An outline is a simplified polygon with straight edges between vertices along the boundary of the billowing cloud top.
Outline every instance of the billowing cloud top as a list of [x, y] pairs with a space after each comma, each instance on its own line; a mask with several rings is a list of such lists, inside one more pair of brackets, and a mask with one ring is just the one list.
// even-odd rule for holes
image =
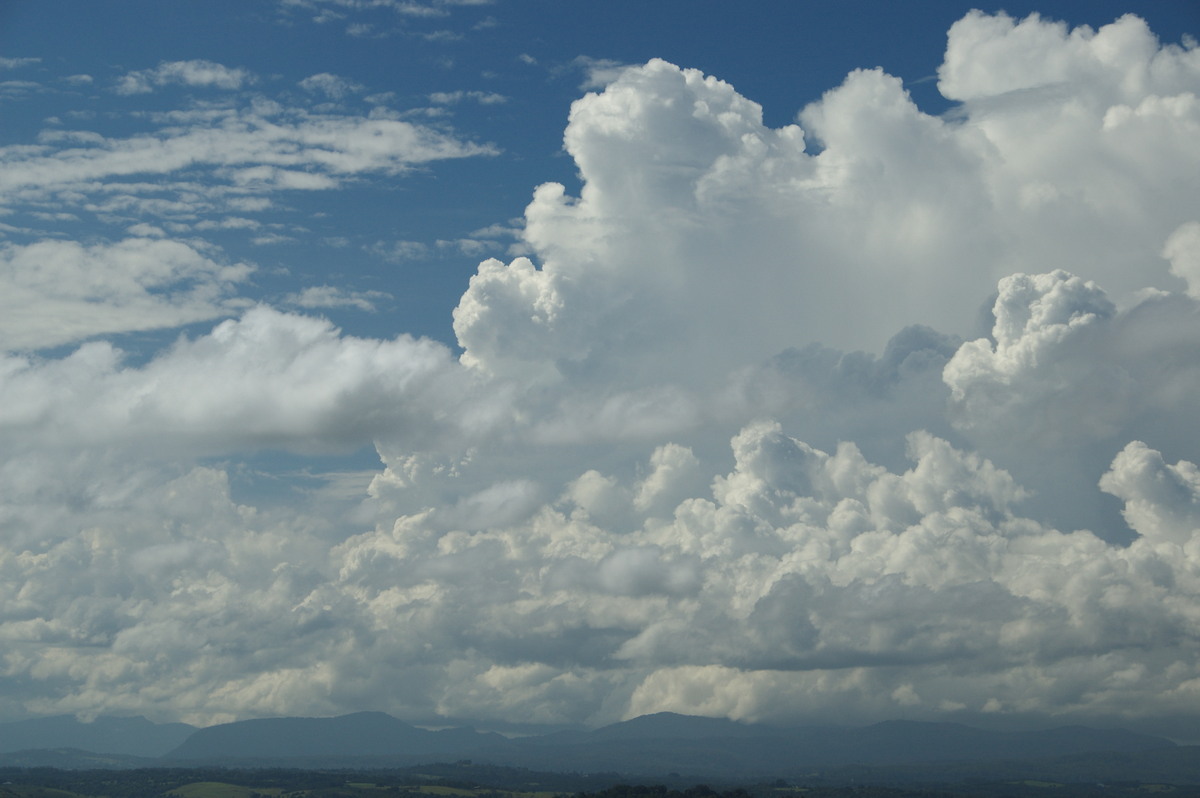
[[[972, 12], [952, 27], [938, 86], [957, 106], [942, 117], [922, 112], [895, 76], [857, 70], [782, 128], [765, 127], [760, 108], [720, 79], [658, 60], [630, 68], [574, 104], [563, 140], [582, 177], [579, 197], [554, 182], [537, 187], [523, 221], [527, 257], [482, 262], [453, 314], [461, 352], [425, 339], [350, 337], [324, 321], [245, 302], [239, 289], [255, 272], [196, 240], [149, 232], [102, 244], [42, 240], [0, 252], [8, 348], [25, 352], [131, 329], [237, 315], [140, 359], [95, 340], [61, 357], [10, 353], [0, 363], [0, 624], [3, 713], [133, 712], [203, 723], [239, 717], [383, 708], [402, 716], [597, 723], [660, 710], [764, 720], [1011, 716], [1135, 723], [1200, 736], [1200, 433], [1193, 420], [1200, 379], [1200, 184], [1200, 49], [1162, 44], [1132, 15], [1097, 31]], [[168, 155], [210, 172], [224, 193], [310, 179], [314, 189], [363, 173], [401, 174], [410, 163], [493, 152], [407, 121], [260, 106], [218, 109], [147, 139], [47, 142], [16, 152], [0, 169], [0, 185], [62, 202], [133, 174], [174, 172]], [[265, 448], [308, 454], [346, 451], [370, 442], [383, 463], [374, 473], [328, 475], [290, 504], [237, 494], [238, 462]], [[138, 81], [224, 87], [233, 75], [192, 61], [138, 73]], [[361, 89], [328, 73], [303, 80], [304, 90], [340, 100]], [[298, 307], [368, 298], [327, 285], [293, 295]], [[151, 168], [129, 154], [151, 150], [164, 156]]]
[[[1130, 15], [1095, 33], [1029, 19], [1021, 23], [974, 13], [953, 26], [939, 85], [947, 96], [963, 102], [956, 117], [928, 117], [913, 104], [900, 81], [878, 70], [858, 71], [799, 114], [800, 126], [764, 128], [760, 108], [717, 79], [659, 61], [627, 70], [604, 90], [575, 102], [564, 140], [585, 181], [582, 195], [573, 199], [555, 184], [541, 186], [527, 212], [526, 236], [543, 260], [541, 269], [484, 267], [458, 310], [455, 326], [472, 362], [497, 370], [574, 364], [626, 373], [643, 352], [654, 375], [666, 367], [717, 372], [800, 341], [877, 350], [897, 328], [915, 323], [971, 334], [982, 301], [1000, 278], [1017, 270], [1064, 268], [1100, 283], [1120, 297], [1149, 285], [1177, 289], [1159, 252], [1170, 234], [1194, 216], [1190, 183], [1177, 177], [1195, 168], [1197, 51], [1160, 46], [1142, 21]], [[1032, 47], [1040, 58], [1021, 56]]]

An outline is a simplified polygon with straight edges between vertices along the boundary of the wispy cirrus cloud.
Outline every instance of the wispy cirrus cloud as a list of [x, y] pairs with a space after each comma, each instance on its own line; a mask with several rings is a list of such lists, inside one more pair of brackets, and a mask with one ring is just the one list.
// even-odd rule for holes
[[10, 209], [38, 206], [83, 209], [128, 223], [147, 217], [177, 218], [184, 221], [242, 206], [256, 195], [292, 190], [328, 190], [365, 175], [400, 175], [417, 166], [440, 160], [495, 155], [493, 145], [475, 143], [383, 113], [364, 115], [328, 113], [287, 106], [259, 98], [244, 105], [228, 105], [148, 115], [149, 131], [117, 138], [86, 130], [49, 130], [36, 146], [12, 146], [0, 149], [0, 190], [5, 192]]
[[[456, 7], [487, 6], [492, 0], [430, 0], [424, 3], [413, 0], [279, 0], [279, 9], [284, 19], [289, 19], [294, 15], [303, 14], [316, 24], [343, 24], [347, 35], [360, 38], [385, 38], [399, 34], [413, 36], [425, 41], [440, 43], [451, 43], [465, 40], [464, 31], [444, 27], [434, 30], [422, 30], [417, 26], [427, 22], [445, 23], [455, 12]], [[474, 23], [471, 30], [482, 30], [495, 23], [486, 20]]]
[[[4, 347], [37, 350], [99, 335], [170, 327], [225, 315], [247, 306], [235, 293], [247, 287], [248, 264], [232, 265], [216, 246], [192, 237], [219, 231], [244, 233], [257, 247], [293, 243], [297, 230], [262, 215], [277, 212], [280, 192], [333, 190], [355, 181], [394, 177], [441, 160], [495, 155], [496, 147], [463, 139], [448, 131], [414, 123], [376, 103], [360, 110], [282, 102], [238, 91], [219, 101], [130, 116], [135, 132], [112, 133], [95, 116], [48, 122], [34, 143], [0, 147], [0, 192], [4, 197], [7, 229], [20, 243], [7, 244], [4, 253], [6, 320], [0, 324]], [[209, 61], [172, 62], [125, 76], [130, 85], [159, 87], [173, 82], [233, 90], [246, 87], [253, 76]], [[325, 72], [301, 81], [301, 87], [329, 98], [345, 98], [363, 87]], [[62, 225], [88, 223], [113, 229], [109, 239], [80, 243], [63, 240]], [[325, 296], [326, 306], [366, 309], [372, 297], [352, 292]], [[300, 305], [314, 308], [318, 293], [296, 292]]]
[[0, 57], [0, 69], [17, 69], [41, 63], [42, 58], [34, 57], [24, 57], [20, 58]]
[[441, 105], [450, 105], [469, 100], [477, 102], [483, 105], [493, 105], [506, 103], [508, 98], [503, 95], [493, 92], [487, 92], [475, 90], [471, 91], [458, 90], [451, 92], [435, 92], [429, 95], [431, 102]]
[[36, 191], [49, 193], [65, 186], [81, 188], [94, 181], [142, 175], [168, 174], [194, 168], [210, 168], [212, 176], [237, 186], [272, 185], [300, 188], [310, 179], [315, 187], [329, 187], [342, 178], [365, 172], [402, 173], [413, 165], [440, 159], [494, 154], [494, 147], [459, 141], [439, 132], [396, 119], [338, 116], [288, 109], [269, 103], [245, 109], [220, 109], [164, 115], [163, 121], [172, 124], [166, 131], [119, 139], [95, 137], [80, 147], [55, 147], [61, 139], [52, 138], [38, 148], [5, 149], [6, 163], [0, 171], [0, 187], [9, 192]]
[[412, 0], [280, 0], [280, 7], [287, 11], [303, 10], [314, 14], [314, 21], [323, 22], [333, 18], [341, 18], [346, 12], [380, 10], [387, 10], [404, 17], [442, 17], [448, 14], [446, 7], [461, 4], [444, 0], [432, 2], [416, 2]]

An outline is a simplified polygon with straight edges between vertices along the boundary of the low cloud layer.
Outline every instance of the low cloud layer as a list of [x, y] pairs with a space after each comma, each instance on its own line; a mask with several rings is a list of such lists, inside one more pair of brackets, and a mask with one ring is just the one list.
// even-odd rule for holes
[[[145, 234], [94, 244], [43, 240], [0, 250], [4, 355], [0, 370], [0, 714], [133, 713], [205, 723], [244, 717], [383, 709], [403, 717], [595, 724], [662, 710], [754, 720], [867, 722], [899, 716], [1118, 722], [1200, 739], [1200, 438], [1193, 416], [1200, 379], [1200, 188], [1186, 176], [1200, 173], [1200, 49], [1163, 44], [1133, 15], [1096, 31], [972, 12], [952, 27], [938, 88], [957, 105], [942, 117], [922, 112], [896, 77], [857, 70], [781, 129], [763, 126], [761, 109], [720, 79], [659, 60], [627, 68], [573, 105], [564, 142], [582, 177], [579, 197], [551, 182], [536, 188], [523, 221], [528, 257], [482, 262], [452, 316], [460, 350], [403, 335], [384, 340], [345, 334], [327, 321], [245, 301], [241, 288], [255, 270], [192, 238]], [[133, 153], [179, 154], [210, 177], [203, 197], [264, 197], [292, 176], [328, 183], [491, 150], [405, 121], [248, 106], [182, 116], [155, 136], [68, 144], [53, 137], [4, 161], [0, 183], [44, 202], [86, 202], [147, 169]], [[320, 474], [281, 501], [243, 491], [244, 463], [266, 450], [319, 458], [373, 445], [381, 463], [373, 473]], [[107, 334], [223, 318], [142, 358], [100, 339], [58, 356], [39, 350]], [[376, 295], [324, 284], [291, 295], [292, 307], [371, 302]], [[332, 75], [313, 75], [305, 89], [336, 100], [352, 91]], [[161, 65], [143, 79], [214, 75]]]
[[0, 338], [9, 349], [35, 349], [72, 343], [96, 335], [175, 326], [218, 317], [247, 305], [233, 296], [236, 285], [245, 281], [254, 269], [246, 264], [219, 264], [185, 242], [131, 237], [122, 241], [85, 246], [75, 242], [46, 240], [23, 246], [6, 244], [0, 251]]

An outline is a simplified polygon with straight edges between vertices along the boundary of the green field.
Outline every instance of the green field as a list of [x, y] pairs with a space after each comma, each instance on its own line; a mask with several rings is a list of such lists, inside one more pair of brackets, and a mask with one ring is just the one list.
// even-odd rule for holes
[[278, 796], [283, 792], [281, 788], [273, 787], [259, 787], [253, 788], [230, 783], [206, 781], [189, 784], [167, 791], [166, 795], [181, 798], [252, 798], [252, 796]]
[[78, 794], [64, 790], [31, 785], [17, 784], [0, 785], [0, 798], [84, 798]]
[[[226, 782], [204, 781], [183, 785], [167, 791], [165, 795], [175, 798], [396, 798], [400, 796], [437, 796], [441, 798], [534, 798], [556, 798], [560, 793], [545, 791], [513, 791], [482, 787], [470, 788], [430, 784], [394, 785], [350, 781], [338, 786], [324, 786], [311, 789], [286, 790], [280, 787], [248, 786]], [[14, 795], [13, 798], [72, 798], [71, 794], [59, 791], [58, 795]]]

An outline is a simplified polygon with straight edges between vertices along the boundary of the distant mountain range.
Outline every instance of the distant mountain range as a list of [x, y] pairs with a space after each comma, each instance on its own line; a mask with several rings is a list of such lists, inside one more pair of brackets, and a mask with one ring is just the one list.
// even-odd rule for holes
[[1175, 746], [1170, 740], [1124, 731], [1068, 727], [1032, 732], [991, 732], [959, 724], [892, 721], [865, 727], [800, 726], [790, 727], [745, 724], [727, 720], [658, 713], [588, 732], [515, 740], [507, 752], [478, 752], [475, 758], [534, 769], [585, 772], [614, 772], [649, 776], [674, 772], [703, 776], [737, 777], [792, 776], [815, 769], [849, 765], [885, 766], [940, 762], [1043, 758], [1103, 751], [1129, 753]]
[[0, 724], [0, 754], [27, 750], [71, 748], [101, 754], [112, 754], [147, 757], [159, 757], [174, 749], [196, 732], [196, 727], [181, 723], [156, 724], [142, 717], [125, 718], [111, 717], [100, 717], [90, 723], [79, 722], [74, 716], [65, 715], [4, 723]]
[[167, 754], [169, 759], [217, 761], [248, 758], [259, 759], [322, 757], [452, 756], [504, 743], [506, 738], [494, 733], [480, 733], [468, 728], [431, 731], [412, 726], [382, 712], [360, 712], [333, 718], [276, 718], [241, 721], [199, 729]]
[[1118, 730], [1099, 730], [1076, 726], [1029, 732], [993, 732], [958, 724], [894, 721], [856, 728], [824, 726], [779, 727], [665, 713], [644, 716], [591, 731], [569, 731], [513, 739], [464, 727], [430, 732], [380, 712], [362, 712], [333, 718], [278, 718], [242, 721], [198, 729], [182, 724], [154, 724], [142, 718], [100, 718], [88, 725], [67, 717], [0, 724], [0, 765], [72, 767], [222, 766], [379, 768], [458, 760], [563, 773], [616, 773], [642, 777], [673, 774], [728, 779], [791, 777], [828, 768], [909, 768], [922, 765], [961, 770], [961, 763], [1008, 763], [1073, 757], [1080, 762], [1142, 761], [1152, 753], [1160, 761], [1198, 761], [1196, 757], [1166, 755], [1175, 745], [1167, 739]]

